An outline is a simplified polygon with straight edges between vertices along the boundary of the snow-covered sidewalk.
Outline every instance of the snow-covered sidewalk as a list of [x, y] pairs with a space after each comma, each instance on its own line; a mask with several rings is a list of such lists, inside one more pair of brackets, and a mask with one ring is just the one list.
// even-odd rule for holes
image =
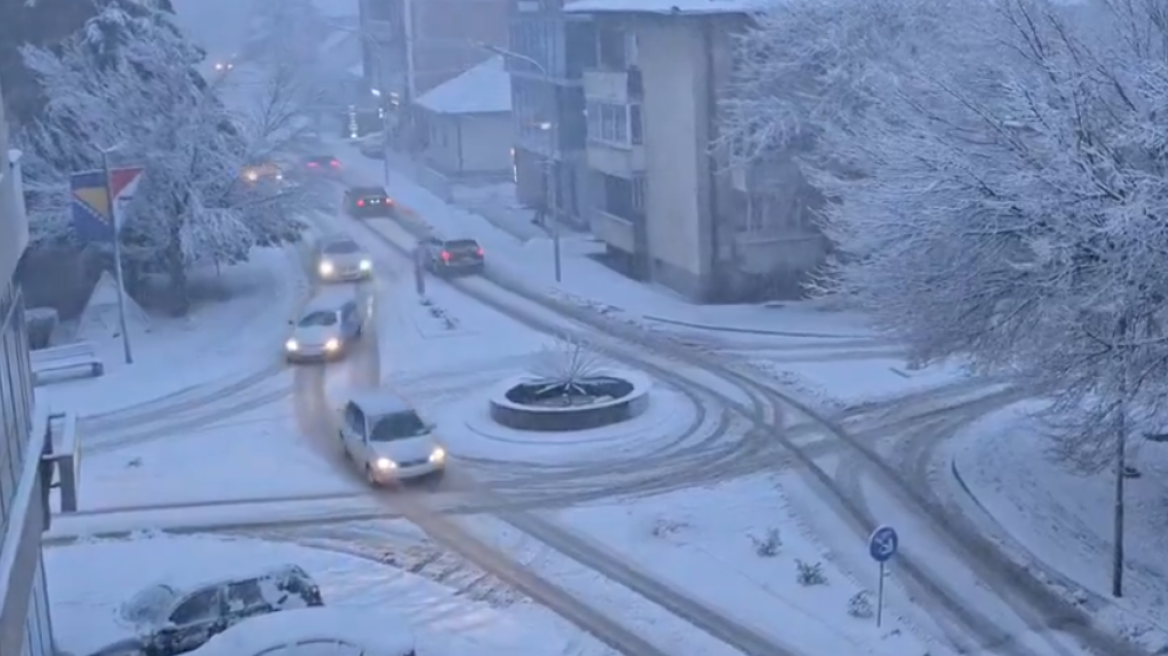
[[1132, 438], [1129, 456], [1141, 475], [1127, 480], [1126, 559], [1124, 598], [1110, 597], [1114, 486], [1114, 475], [1109, 471], [1083, 476], [1051, 458], [1041, 422], [1034, 417], [1035, 404], [1020, 404], [989, 416], [967, 428], [950, 449], [950, 494], [1021, 562], [1038, 566], [1040, 575], [1069, 599], [1101, 617], [1118, 632], [1160, 654], [1168, 648], [1168, 511], [1168, 445], [1149, 442], [1137, 435]]

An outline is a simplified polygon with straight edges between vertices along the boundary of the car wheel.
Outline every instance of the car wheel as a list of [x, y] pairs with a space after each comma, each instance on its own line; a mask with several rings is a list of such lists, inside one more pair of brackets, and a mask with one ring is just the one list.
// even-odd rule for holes
[[347, 459], [351, 459], [351, 455], [347, 447], [344, 437], [343, 431], [338, 430], [337, 434], [343, 456]]
[[427, 487], [431, 490], [437, 490], [441, 488], [444, 480], [445, 473], [445, 469], [440, 469], [428, 475], [426, 482]]

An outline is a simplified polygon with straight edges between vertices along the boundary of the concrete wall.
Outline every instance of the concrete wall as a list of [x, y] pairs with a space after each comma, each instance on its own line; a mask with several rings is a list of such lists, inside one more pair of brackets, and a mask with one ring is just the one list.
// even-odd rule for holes
[[430, 165], [449, 176], [475, 177], [480, 176], [504, 178], [511, 176], [511, 120], [509, 112], [490, 114], [451, 115], [428, 113], [427, 120], [430, 130], [429, 142], [423, 156]]
[[643, 114], [646, 161], [646, 199], [648, 254], [651, 278], [694, 298], [704, 298], [712, 263], [710, 248], [709, 176], [710, 172], [706, 146], [709, 142], [707, 100], [709, 92], [704, 40], [700, 21], [687, 19], [663, 18], [639, 20], [634, 25], [639, 41], [638, 55], [644, 82]]

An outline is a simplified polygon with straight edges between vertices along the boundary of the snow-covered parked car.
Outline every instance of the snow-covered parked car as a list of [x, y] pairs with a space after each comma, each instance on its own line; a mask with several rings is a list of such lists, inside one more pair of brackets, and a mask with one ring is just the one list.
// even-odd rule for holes
[[260, 654], [310, 656], [419, 656], [415, 649], [414, 633], [409, 626], [391, 614], [353, 609], [313, 608], [286, 612], [249, 619], [214, 637], [189, 656], [250, 656]]
[[[212, 637], [248, 618], [290, 610], [324, 606], [319, 586], [304, 570], [294, 565], [284, 565], [250, 576], [218, 581], [187, 591], [179, 591], [167, 585], [156, 585], [141, 591], [122, 610], [123, 619], [134, 625], [140, 636], [144, 656], [172, 656], [196, 649]], [[120, 647], [125, 650], [131, 646], [127, 641]]]

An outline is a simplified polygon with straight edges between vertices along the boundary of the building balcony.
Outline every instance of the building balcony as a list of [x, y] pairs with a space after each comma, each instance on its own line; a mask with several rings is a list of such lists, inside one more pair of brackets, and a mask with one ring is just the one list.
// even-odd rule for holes
[[587, 101], [624, 105], [640, 101], [642, 97], [642, 79], [639, 69], [631, 68], [621, 71], [597, 70], [585, 71], [583, 78], [584, 95]]
[[645, 149], [643, 145], [618, 144], [594, 140], [589, 140], [586, 147], [587, 160], [590, 168], [603, 173], [621, 178], [630, 179], [646, 171], [646, 162]]
[[606, 244], [630, 254], [636, 252], [635, 228], [630, 220], [608, 212], [602, 209], [593, 208], [590, 222], [593, 235]]

